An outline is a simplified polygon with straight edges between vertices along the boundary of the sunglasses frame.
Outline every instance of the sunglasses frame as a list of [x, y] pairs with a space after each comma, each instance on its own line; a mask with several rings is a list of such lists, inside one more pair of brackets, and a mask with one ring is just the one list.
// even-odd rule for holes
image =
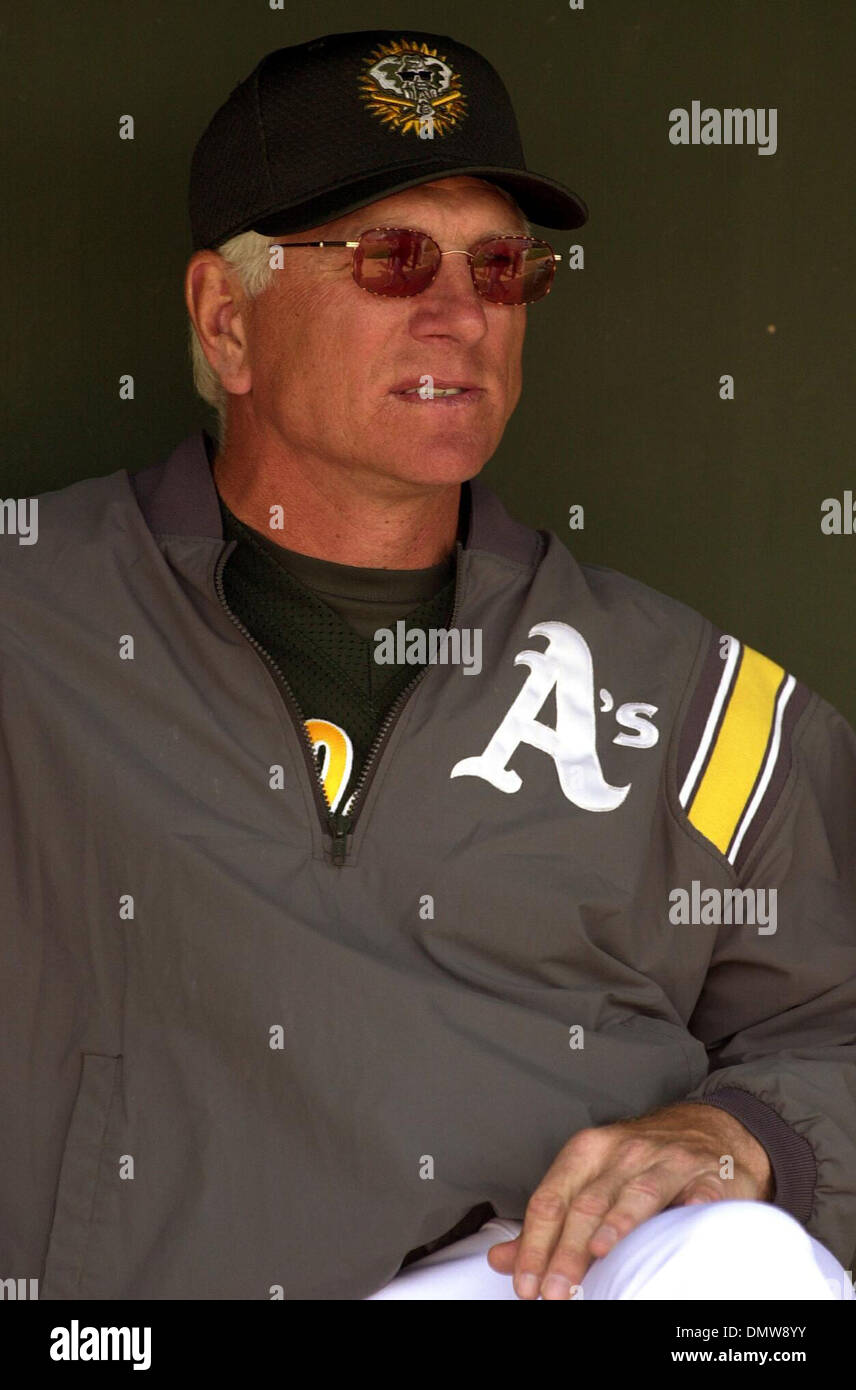
[[[470, 263], [469, 267], [474, 287], [481, 298], [496, 307], [513, 308], [523, 308], [546, 297], [551, 291], [555, 274], [555, 264], [563, 258], [545, 241], [519, 232], [487, 236], [476, 242], [469, 251], [452, 250], [442, 251], [435, 239], [422, 229], [406, 226], [381, 225], [365, 229], [357, 240], [330, 240], [294, 243], [271, 243], [284, 248], [351, 248], [354, 252], [352, 259], [352, 276], [358, 288], [377, 297], [388, 299], [414, 298], [432, 285], [440, 268], [439, 262], [428, 284], [410, 295], [391, 295], [369, 289], [357, 281], [355, 253], [363, 238], [373, 231], [387, 231], [411, 232], [428, 239], [437, 249], [440, 259], [446, 255], [456, 254], [466, 256]], [[473, 260], [482, 247], [493, 241], [523, 240], [546, 248], [554, 264], [554, 272], [545, 293], [534, 300], [524, 301], [515, 304], [492, 300], [481, 292], [476, 281]]]

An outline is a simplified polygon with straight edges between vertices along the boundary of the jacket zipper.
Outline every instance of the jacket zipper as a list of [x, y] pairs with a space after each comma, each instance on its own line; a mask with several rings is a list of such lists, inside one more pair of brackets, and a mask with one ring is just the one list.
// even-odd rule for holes
[[215, 568], [214, 583], [219, 601], [229, 617], [241, 633], [261, 657], [281, 689], [293, 721], [297, 726], [305, 761], [309, 772], [322, 825], [335, 839], [338, 832], [333, 811], [319, 775], [313, 747], [296, 697], [282, 670], [266, 650], [249, 631], [229, 606], [226, 600], [222, 576], [226, 561], [236, 548], [237, 542], [231, 542], [220, 557]]
[[[348, 836], [352, 835], [355, 825], [354, 808], [359, 800], [363, 800], [375, 774], [381, 748], [388, 738], [410, 695], [429, 669], [427, 665], [404, 687], [386, 714], [371, 746], [365, 763], [349, 801], [350, 810], [346, 813], [334, 813], [319, 774], [312, 744], [297, 699], [281, 668], [230, 608], [226, 600], [222, 576], [226, 561], [238, 543], [232, 541], [220, 557], [215, 568], [214, 583], [219, 601], [233, 623], [265, 662], [281, 689], [293, 721], [297, 726], [322, 825], [332, 839], [331, 860], [339, 868], [346, 862]], [[448, 625], [453, 630], [457, 618], [460, 596], [463, 546], [456, 541], [456, 579], [452, 613]]]
[[[380, 750], [390, 733], [412, 691], [423, 678], [429, 669], [427, 664], [417, 674], [401, 691], [384, 718], [372, 745], [350, 800], [351, 811], [347, 814], [350, 820], [353, 815], [353, 809], [359, 798], [364, 799], [376, 771]], [[460, 541], [456, 541], [456, 573], [454, 597], [448, 628], [454, 629], [458, 613], [461, 587], [462, 563], [463, 548]]]

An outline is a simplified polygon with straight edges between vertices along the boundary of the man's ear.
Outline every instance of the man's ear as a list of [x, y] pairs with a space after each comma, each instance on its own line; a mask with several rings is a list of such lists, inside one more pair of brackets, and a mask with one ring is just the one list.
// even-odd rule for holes
[[203, 250], [192, 255], [187, 267], [184, 288], [186, 305], [207, 361], [218, 376], [224, 389], [231, 394], [246, 394], [251, 388], [252, 382], [247, 339], [247, 323], [249, 303], [234, 274], [230, 272], [223, 258], [215, 251]]

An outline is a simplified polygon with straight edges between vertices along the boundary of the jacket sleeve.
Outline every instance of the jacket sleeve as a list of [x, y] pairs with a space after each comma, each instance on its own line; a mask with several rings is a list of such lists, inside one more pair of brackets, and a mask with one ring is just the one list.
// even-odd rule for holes
[[[731, 692], [707, 718], [707, 746], [699, 759], [694, 736], [686, 744], [681, 800], [686, 818], [716, 844], [737, 890], [751, 889], [759, 920], [735, 913], [737, 920], [719, 927], [706, 978], [688, 1027], [708, 1047], [710, 1074], [684, 1099], [723, 1107], [743, 1123], [769, 1153], [775, 1184], [773, 1202], [790, 1213], [852, 1272], [856, 1247], [856, 733], [838, 711], [766, 658], [737, 643], [736, 673], [744, 676], [743, 708], [730, 708], [737, 699], [737, 679], [732, 672]], [[696, 748], [694, 776], [689, 764]]]

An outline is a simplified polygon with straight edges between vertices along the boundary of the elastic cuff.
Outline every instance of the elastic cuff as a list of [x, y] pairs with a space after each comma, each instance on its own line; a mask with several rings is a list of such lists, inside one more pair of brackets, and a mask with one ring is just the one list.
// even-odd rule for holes
[[693, 1104], [709, 1104], [725, 1110], [742, 1123], [766, 1150], [771, 1164], [775, 1186], [772, 1202], [793, 1216], [805, 1227], [811, 1215], [817, 1178], [817, 1165], [813, 1149], [807, 1140], [799, 1134], [770, 1106], [751, 1093], [737, 1087], [725, 1086], [694, 1100]]

